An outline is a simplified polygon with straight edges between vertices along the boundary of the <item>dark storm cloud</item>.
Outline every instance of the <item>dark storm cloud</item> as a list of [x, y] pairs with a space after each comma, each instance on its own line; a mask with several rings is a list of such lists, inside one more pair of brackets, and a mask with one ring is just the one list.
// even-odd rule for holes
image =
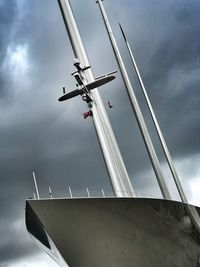
[[[9, 266], [13, 263], [20, 258], [21, 258], [22, 254], [26, 256], [27, 257], [31, 255], [36, 254], [38, 252], [37, 248], [32, 246], [32, 245], [29, 241], [29, 237], [27, 233], [25, 232], [25, 228], [24, 221], [22, 220], [20, 221], [16, 221], [12, 223], [7, 224], [5, 221], [1, 222], [1, 235], [2, 241], [0, 245], [1, 257], [1, 266], [5, 266], [8, 261], [11, 264], [7, 266]], [[6, 231], [3, 230], [6, 229]]]
[[15, 21], [17, 8], [16, 6], [16, 2], [13, 0], [9, 1], [9, 4], [5, 1], [2, 0], [0, 4], [0, 51], [1, 61], [4, 56], [5, 56], [6, 52], [6, 47], [8, 42], [9, 42], [12, 31], [13, 22]]
[[[137, 22], [133, 31], [125, 25], [130, 42], [133, 46], [136, 57], [136, 61], [139, 57], [138, 63], [142, 73], [146, 87], [164, 133], [167, 138], [169, 146], [173, 148], [173, 155], [183, 156], [185, 154], [199, 151], [199, 143], [198, 138], [189, 139], [190, 134], [194, 131], [194, 135], [199, 132], [199, 127], [196, 121], [199, 111], [199, 96], [198, 92], [199, 76], [199, 36], [200, 28], [198, 12], [199, 8], [199, 3], [195, 1], [181, 3], [172, 1], [162, 2], [150, 1], [144, 5], [140, 5], [136, 0], [136, 4], [133, 10], [134, 15], [133, 18], [137, 17]], [[137, 88], [136, 92], [144, 110], [144, 104], [141, 98], [141, 94]], [[131, 24], [131, 17], [122, 19], [127, 21]], [[129, 63], [127, 70], [132, 69], [132, 67]], [[139, 33], [135, 35], [135, 28]], [[193, 113], [192, 118], [187, 115]], [[133, 85], [137, 84], [134, 78]], [[148, 122], [149, 117], [145, 114]], [[129, 70], [131, 77], [133, 75]], [[150, 7], [154, 4], [153, 8]]]
[[[163, 81], [168, 78], [168, 75], [175, 69], [189, 69], [199, 66], [200, 61], [199, 57], [200, 53], [200, 46], [198, 40], [200, 33], [200, 25], [199, 27], [200, 20], [198, 16], [194, 16], [198, 9], [198, 6], [191, 4], [187, 8], [187, 10], [178, 10], [176, 11], [177, 7], [171, 11], [174, 16], [174, 20], [171, 24], [172, 31], [168, 32], [165, 32], [165, 36], [159, 41], [157, 49], [151, 57], [149, 64], [152, 66], [152, 70], [148, 74], [151, 79], [158, 82]], [[184, 15], [187, 17], [183, 20]], [[158, 78], [160, 79], [155, 79], [155, 77]]]
[[[13, 262], [17, 259], [27, 257], [32, 253], [36, 253], [35, 246], [30, 239], [22, 238], [18, 247], [14, 246], [25, 232], [23, 224], [17, 228], [12, 226], [18, 223], [24, 215], [24, 199], [32, 195], [33, 190], [32, 171], [35, 171], [40, 191], [42, 196], [48, 196], [48, 186], [52, 187], [53, 194], [61, 196], [67, 194], [67, 187], [71, 186], [74, 192], [79, 189], [85, 192], [86, 187], [100, 191], [102, 187], [106, 190], [110, 190], [109, 182], [91, 120], [82, 118], [82, 113], [88, 109], [79, 98], [60, 104], [57, 100], [62, 93], [62, 87], [65, 83], [67, 91], [74, 88], [75, 82], [69, 74], [73, 71], [72, 60], [74, 56], [67, 36], [64, 27], [57, 2], [53, 0], [45, 1], [0, 1], [1, 22], [0, 27], [1, 46], [0, 53], [0, 85], [2, 90], [10, 92], [9, 98], [0, 106], [1, 129], [0, 134], [1, 206], [1, 232], [9, 233], [7, 237], [3, 236], [0, 243], [0, 259], [9, 265], [9, 260]], [[193, 1], [131, 1], [118, 1], [114, 4], [110, 1], [104, 1], [113, 28], [127, 67], [137, 95], [144, 110], [146, 118], [155, 142], [157, 142], [147, 111], [136, 82], [132, 74], [132, 68], [125, 50], [118, 27], [118, 21], [122, 22], [123, 26], [132, 45], [150, 97], [168, 144], [173, 156], [179, 159], [199, 152], [199, 95], [198, 91], [200, 79], [199, 74], [199, 1]], [[106, 105], [108, 99], [113, 103], [114, 109], [107, 109], [119, 145], [136, 191], [160, 195], [154, 176], [150, 168], [150, 164], [137, 124], [130, 107], [119, 72], [115, 81], [107, 87], [101, 87], [100, 92]], [[116, 63], [95, 1], [84, 1], [84, 9], [80, 4], [80, 0], [73, 0], [72, 4], [95, 75], [99, 75], [116, 69]], [[28, 67], [18, 76], [14, 77], [9, 68], [9, 58], [7, 52], [9, 46], [13, 52], [18, 47], [26, 49], [27, 53], [26, 62]], [[3, 62], [8, 64], [3, 70]], [[5, 84], [5, 77], [10, 82]]]
[[[150, 85], [152, 89], [152, 97], [160, 110], [160, 119], [162, 114], [168, 114], [168, 119], [166, 119], [164, 127], [169, 135], [171, 146], [173, 147], [177, 144], [176, 153], [180, 155], [197, 152], [199, 151], [199, 143], [198, 139], [199, 125], [196, 123], [199, 112], [199, 107], [200, 100], [198, 92], [198, 86], [200, 79], [198, 74], [200, 70], [200, 60], [199, 62], [200, 52], [199, 38], [200, 34], [200, 20], [197, 14], [199, 7], [199, 3], [196, 1], [192, 1], [179, 8], [176, 4], [172, 4], [171, 9], [171, 31], [165, 32], [165, 36], [158, 43], [157, 49], [155, 51], [151, 56], [145, 78], [146, 83]], [[163, 99], [163, 105], [159, 106], [158, 99]], [[190, 138], [192, 133], [194, 138]], [[173, 129], [173, 134], [170, 130]]]
[[6, 90], [5, 88], [9, 83], [9, 77], [5, 71], [4, 72], [3, 67], [2, 63], [3, 63], [6, 56], [6, 54], [7, 46], [9, 42], [12, 35], [13, 29], [13, 24], [15, 21], [17, 14], [17, 9], [16, 2], [13, 0], [9, 1], [9, 5], [6, 1], [2, 0], [0, 4], [0, 60], [1, 64], [0, 65], [0, 97], [1, 99], [4, 95]]

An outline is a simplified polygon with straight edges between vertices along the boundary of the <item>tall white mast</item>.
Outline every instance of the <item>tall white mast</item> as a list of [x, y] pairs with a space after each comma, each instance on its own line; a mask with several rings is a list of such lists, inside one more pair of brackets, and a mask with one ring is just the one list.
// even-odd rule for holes
[[97, 0], [96, 2], [98, 3], [104, 22], [114, 53], [125, 85], [126, 89], [131, 105], [136, 117], [141, 133], [150, 159], [157, 179], [159, 185], [163, 196], [166, 199], [171, 199], [170, 194], [166, 185], [157, 156], [155, 151], [145, 122], [140, 108], [133, 89], [128, 76], [121, 56], [114, 36], [103, 5], [102, 0]]
[[[93, 104], [91, 108], [93, 115], [93, 120], [97, 135], [104, 158], [110, 178], [112, 186], [115, 196], [120, 197], [124, 197], [135, 196], [132, 186], [121, 155], [114, 135], [108, 118], [106, 112], [99, 94], [97, 90], [95, 90], [90, 94], [93, 100]], [[64, 21], [73, 50], [76, 58], [78, 58], [82, 66], [86, 66], [90, 65], [78, 28], [70, 5], [69, 0], [58, 0], [60, 8]], [[88, 82], [94, 81], [94, 77], [90, 68], [85, 71], [85, 75]]]
[[[172, 159], [166, 143], [161, 130], [150, 101], [141, 77], [135, 60], [128, 41], [125, 35], [121, 26], [120, 24], [120, 27], [127, 46], [130, 55], [137, 75], [144, 95], [146, 101], [151, 115], [162, 147], [165, 155], [175, 183], [181, 199], [183, 203], [189, 204], [188, 203], [188, 201], [181, 184]], [[191, 205], [187, 205], [187, 210], [191, 220], [192, 220], [195, 225], [200, 232], [200, 218], [198, 213], [195, 207]]]
[[157, 119], [150, 101], [143, 82], [138, 68], [134, 57], [128, 41], [122, 28], [120, 24], [119, 25], [123, 36], [129, 53], [132, 61], [133, 65], [141, 86], [144, 97], [146, 101], [156, 130], [162, 147], [170, 169], [172, 175], [181, 199], [183, 201], [181, 202], [187, 203], [187, 199], [181, 184], [177, 173], [171, 156], [168, 148], [161, 130]]

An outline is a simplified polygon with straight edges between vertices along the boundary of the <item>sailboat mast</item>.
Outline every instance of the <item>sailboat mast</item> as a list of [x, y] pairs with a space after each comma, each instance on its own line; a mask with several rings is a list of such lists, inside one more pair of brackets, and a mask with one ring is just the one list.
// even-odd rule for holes
[[[88, 107], [92, 109], [93, 116], [93, 120], [97, 135], [103, 155], [110, 179], [114, 194], [118, 197], [124, 197], [135, 196], [131, 183], [118, 146], [108, 118], [103, 104], [100, 96], [97, 90], [94, 90], [91, 94], [93, 101], [93, 105]], [[69, 0], [58, 0], [58, 2], [63, 18], [68, 34], [72, 47], [76, 58], [78, 58], [82, 66], [86, 66], [90, 65], [78, 28], [73, 14]], [[94, 81], [94, 77], [90, 68], [85, 71], [85, 75], [88, 82]]]
[[140, 108], [134, 92], [128, 76], [121, 56], [116, 42], [113, 33], [107, 16], [103, 5], [102, 0], [97, 0], [96, 3], [98, 3], [108, 35], [118, 64], [126, 89], [129, 99], [137, 120], [143, 139], [148, 153], [159, 185], [163, 196], [166, 199], [171, 199], [166, 183], [165, 183], [164, 179], [158, 159], [155, 151], [145, 122]]
[[173, 178], [180, 196], [182, 202], [187, 203], [187, 199], [182, 187], [177, 173], [171, 156], [168, 148], [161, 130], [157, 119], [150, 101], [147, 93], [142, 79], [138, 68], [134, 57], [129, 43], [126, 37], [121, 25], [119, 24], [121, 31], [127, 47], [129, 53], [135, 70], [145, 99], [151, 115], [155, 128], [157, 133], [163, 150], [171, 172]]
[[[169, 151], [161, 130], [154, 112], [149, 99], [139, 71], [137, 67], [137, 65], [132, 52], [130, 46], [121, 26], [120, 24], [120, 27], [127, 46], [129, 52], [135, 69], [142, 89], [144, 95], [152, 117], [159, 139], [165, 155], [172, 174], [175, 183], [181, 199], [182, 201], [183, 202], [188, 204], [188, 201], [180, 182], [180, 181], [175, 168]], [[191, 205], [187, 205], [186, 207], [190, 218], [197, 228], [199, 232], [200, 230], [200, 218], [198, 213], [195, 207]]]

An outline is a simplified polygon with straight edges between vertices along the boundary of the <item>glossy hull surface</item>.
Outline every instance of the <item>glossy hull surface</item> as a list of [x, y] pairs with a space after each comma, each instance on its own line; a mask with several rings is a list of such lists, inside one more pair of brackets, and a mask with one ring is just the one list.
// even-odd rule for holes
[[[179, 202], [156, 199], [118, 198], [96, 198], [82, 199], [58, 199], [36, 200], [27, 200], [26, 209], [26, 223], [28, 231], [37, 239], [41, 242], [48, 252], [58, 259], [58, 250], [61, 256], [60, 259], [64, 259], [70, 267], [168, 267], [195, 267], [200, 266], [200, 235], [188, 216], [186, 205]], [[199, 214], [199, 207], [197, 211]]]

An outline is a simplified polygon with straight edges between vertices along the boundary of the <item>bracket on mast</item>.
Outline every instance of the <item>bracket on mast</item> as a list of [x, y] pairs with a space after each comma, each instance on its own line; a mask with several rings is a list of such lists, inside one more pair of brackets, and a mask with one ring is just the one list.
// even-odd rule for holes
[[86, 66], [82, 67], [79, 60], [76, 57], [73, 62], [73, 64], [77, 69], [76, 71], [71, 74], [76, 79], [77, 85], [77, 89], [65, 94], [65, 90], [63, 90], [64, 95], [59, 98], [58, 101], [64, 101], [77, 96], [81, 95], [83, 101], [87, 102], [87, 103], [90, 108], [92, 107], [93, 99], [92, 99], [90, 91], [111, 81], [116, 78], [113, 74], [117, 72], [118, 71], [114, 71], [98, 77], [92, 82], [87, 84], [87, 80], [84, 73], [87, 69], [91, 68], [91, 66]]

